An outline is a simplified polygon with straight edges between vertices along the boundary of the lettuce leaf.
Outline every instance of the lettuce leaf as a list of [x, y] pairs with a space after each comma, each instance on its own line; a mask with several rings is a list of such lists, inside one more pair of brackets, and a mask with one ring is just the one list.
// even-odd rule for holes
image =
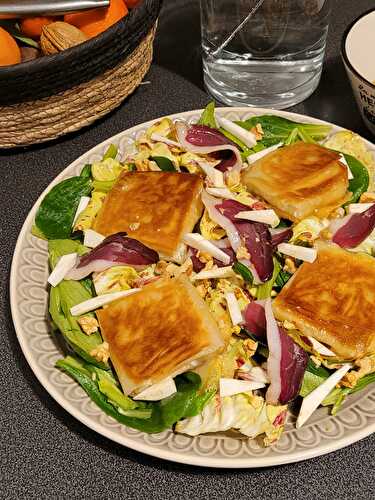
[[[49, 301], [49, 312], [54, 325], [58, 328], [69, 346], [80, 356], [87, 361], [102, 368], [108, 368], [108, 364], [97, 362], [89, 353], [104, 341], [98, 331], [88, 336], [81, 329], [76, 317], [72, 316], [70, 312], [70, 308], [84, 301], [89, 299], [93, 296], [88, 285], [87, 281], [83, 282], [68, 280], [63, 280], [55, 287], [51, 287]], [[76, 252], [81, 254], [88, 250], [77, 241], [69, 240], [49, 240], [49, 259], [52, 270], [61, 256], [69, 253]], [[94, 313], [89, 313], [85, 316], [92, 315]]]
[[112, 159], [116, 159], [118, 153], [118, 149], [116, 145], [114, 144], [110, 144], [103, 157], [103, 160]]
[[77, 253], [81, 256], [90, 250], [79, 242], [79, 241], [67, 239], [59, 239], [57, 240], [49, 240], [48, 244], [49, 260], [50, 268], [53, 270], [57, 263], [60, 258], [64, 255], [71, 253]]
[[270, 298], [271, 296], [272, 289], [280, 272], [282, 269], [280, 264], [276, 258], [273, 259], [274, 263], [274, 267], [272, 276], [269, 280], [262, 284], [257, 287], [257, 298], [258, 300]]
[[277, 417], [286, 411], [286, 406], [280, 406], [267, 405], [262, 397], [249, 394], [249, 393], [236, 394], [238, 395], [224, 397], [219, 400], [215, 399], [209, 402], [205, 407], [202, 413], [191, 418], [185, 419], [177, 423], [175, 431], [194, 436], [204, 433], [213, 432], [222, 432], [231, 429], [237, 429], [240, 433], [252, 438], [264, 434], [266, 435], [265, 442], [269, 444], [277, 440], [283, 430], [283, 418], [280, 419], [281, 425], [277, 424]]
[[208, 126], [212, 128], [218, 128], [216, 123], [215, 116], [215, 102], [211, 101], [206, 107], [203, 112], [198, 122], [198, 124]]
[[325, 381], [330, 375], [330, 371], [325, 368], [321, 366], [318, 368], [310, 358], [304, 375], [304, 376], [300, 391], [300, 396], [305, 397], [309, 394]]
[[[331, 414], [335, 415], [338, 411], [348, 395], [353, 394], [363, 389], [368, 385], [375, 382], [375, 373], [372, 373], [359, 379], [355, 387], [351, 388], [346, 387], [334, 388], [328, 396], [322, 401], [322, 406], [332, 406]], [[300, 391], [300, 396], [304, 397], [306, 396], [320, 385], [331, 375], [330, 371], [323, 367], [318, 367], [310, 360], [309, 360]]]

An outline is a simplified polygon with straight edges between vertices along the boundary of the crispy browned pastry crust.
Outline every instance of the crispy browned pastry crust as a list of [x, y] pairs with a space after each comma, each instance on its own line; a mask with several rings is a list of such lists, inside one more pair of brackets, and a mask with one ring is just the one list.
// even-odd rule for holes
[[351, 360], [375, 353], [375, 259], [365, 254], [352, 253], [330, 244], [317, 243], [318, 256], [314, 263], [303, 263], [294, 276], [285, 286], [273, 303], [273, 309], [277, 319], [292, 322], [305, 335], [309, 335], [326, 344], [341, 358]]
[[164, 256], [172, 258], [178, 249], [183, 235], [193, 230], [194, 226], [200, 217], [203, 209], [200, 195], [203, 185], [201, 178], [195, 175], [183, 173], [159, 172], [124, 172], [107, 196], [94, 224], [94, 230], [106, 236], [119, 232], [125, 231], [131, 236], [159, 252]]
[[271, 204], [280, 216], [294, 221], [298, 221], [310, 215], [325, 217], [333, 210], [349, 199], [347, 170], [344, 164], [340, 162], [338, 154], [318, 145], [300, 142], [293, 145], [282, 147], [257, 161], [242, 173], [242, 181], [250, 191], [258, 195]]
[[208, 307], [185, 275], [176, 278], [163, 278], [144, 287], [140, 292], [122, 299], [97, 312], [103, 338], [109, 343], [110, 357], [125, 393], [128, 394], [194, 367], [198, 360], [202, 361], [222, 347], [223, 341], [217, 325], [210, 312]]

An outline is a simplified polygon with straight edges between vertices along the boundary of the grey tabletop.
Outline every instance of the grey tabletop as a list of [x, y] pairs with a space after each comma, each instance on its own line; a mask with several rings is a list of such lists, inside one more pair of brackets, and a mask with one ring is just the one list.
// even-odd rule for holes
[[[212, 498], [313, 499], [317, 498], [365, 499], [374, 497], [373, 482], [375, 455], [375, 435], [371, 436], [338, 452], [308, 461], [275, 468], [248, 470], [212, 470], [176, 464], [149, 457], [116, 444], [90, 430], [73, 418], [50, 397], [36, 379], [23, 357], [13, 329], [9, 306], [8, 282], [12, 255], [18, 234], [28, 212], [41, 192], [60, 171], [78, 156], [101, 141], [131, 126], [162, 115], [203, 107], [210, 100], [202, 85], [199, 39], [199, 10], [197, 1], [166, 0], [161, 14], [155, 49], [154, 63], [146, 79], [152, 83], [140, 87], [119, 109], [90, 127], [52, 143], [21, 150], [0, 153], [0, 201], [1, 213], [0, 266], [1, 328], [0, 359], [1, 409], [0, 413], [1, 433], [0, 498], [186, 498]], [[374, 0], [337, 0], [329, 35], [325, 67], [319, 88], [310, 98], [292, 110], [334, 122], [371, 138], [364, 128], [355, 106], [339, 54], [341, 36], [348, 23], [361, 13], [375, 5]]]

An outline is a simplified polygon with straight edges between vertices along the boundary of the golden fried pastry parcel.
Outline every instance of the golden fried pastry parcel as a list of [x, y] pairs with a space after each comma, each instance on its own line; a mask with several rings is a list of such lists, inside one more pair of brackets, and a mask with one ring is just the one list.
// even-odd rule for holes
[[194, 226], [199, 219], [203, 208], [200, 196], [203, 185], [202, 179], [198, 176], [186, 173], [160, 172], [124, 172], [107, 196], [94, 224], [95, 231], [106, 236], [119, 232], [127, 232], [129, 236], [134, 238], [157, 251], [161, 256], [181, 263], [185, 256], [184, 251], [186, 247], [180, 242], [184, 234], [193, 230]]
[[348, 252], [335, 245], [320, 242], [316, 245], [319, 253], [314, 263], [303, 263], [294, 276], [284, 287], [273, 303], [273, 309], [277, 319], [292, 322], [303, 335], [311, 336], [329, 346], [338, 357], [343, 359], [352, 360], [375, 353], [375, 259], [365, 254]]
[[103, 337], [109, 345], [110, 357], [120, 381], [125, 394], [137, 392], [150, 385], [193, 368], [223, 347], [223, 341], [217, 325], [207, 305], [184, 274], [177, 278], [161, 278], [157, 281], [144, 287], [141, 291], [117, 301], [97, 312]]
[[262, 198], [270, 204], [280, 216], [294, 221], [298, 221], [310, 215], [325, 217], [333, 210], [339, 207], [349, 199], [348, 186], [348, 175], [346, 166], [339, 159], [339, 154], [316, 144], [299, 142], [293, 145], [282, 147], [260, 159], [245, 170], [242, 175], [242, 180], [249, 190]]

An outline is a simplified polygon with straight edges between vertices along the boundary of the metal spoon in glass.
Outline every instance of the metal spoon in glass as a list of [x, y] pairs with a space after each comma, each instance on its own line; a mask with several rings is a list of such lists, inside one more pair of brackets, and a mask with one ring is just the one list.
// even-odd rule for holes
[[45, 15], [49, 14], [60, 15], [75, 11], [90, 9], [101, 7], [107, 7], [111, 1], [107, 0], [16, 0], [0, 0], [0, 15], [11, 15], [17, 17], [36, 15]]

